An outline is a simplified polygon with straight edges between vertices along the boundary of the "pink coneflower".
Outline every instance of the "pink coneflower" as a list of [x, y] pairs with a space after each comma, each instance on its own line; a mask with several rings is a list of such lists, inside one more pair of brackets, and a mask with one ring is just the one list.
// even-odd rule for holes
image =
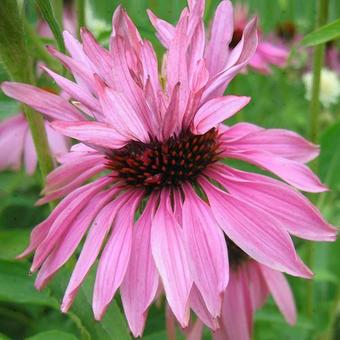
[[[231, 52], [229, 46], [233, 33], [231, 1], [222, 1], [218, 7], [213, 21], [210, 40], [206, 42], [203, 23], [204, 1], [189, 1], [189, 9], [184, 9], [176, 27], [170, 26], [150, 13], [159, 37], [166, 45], [164, 89], [159, 81], [157, 60], [151, 44], [141, 38], [135, 26], [122, 8], [118, 7], [113, 17], [113, 29], [109, 50], [103, 49], [86, 29], [81, 30], [82, 44], [68, 33], [64, 33], [65, 43], [71, 56], [67, 56], [49, 47], [50, 53], [61, 61], [74, 75], [75, 83], [45, 68], [47, 72], [70, 97], [71, 101], [26, 84], [4, 83], [2, 88], [6, 94], [35, 108], [50, 118], [55, 129], [80, 141], [60, 160], [62, 165], [48, 176], [45, 194], [40, 203], [64, 197], [48, 218], [33, 230], [30, 244], [21, 257], [35, 251], [31, 271], [39, 271], [36, 282], [36, 288], [43, 288], [52, 276], [71, 256], [84, 237], [84, 244], [63, 299], [62, 309], [65, 313], [70, 307], [79, 288], [93, 264], [99, 258], [93, 297], [93, 307], [95, 318], [100, 320], [119, 287], [121, 292], [123, 305], [131, 330], [135, 336], [142, 334], [148, 307], [152, 303], [161, 281], [170, 308], [183, 328], [188, 325], [190, 307], [212, 328], [221, 311], [223, 293], [228, 283], [229, 271], [225, 234], [242, 250], [257, 261], [273, 269], [304, 277], [312, 275], [297, 255], [289, 233], [308, 239], [330, 241], [335, 239], [335, 229], [328, 225], [307, 199], [293, 188], [313, 192], [327, 190], [305, 164], [318, 155], [318, 148], [293, 132], [274, 129], [266, 130], [251, 124], [238, 124], [229, 128], [221, 124], [249, 103], [249, 98], [223, 94], [230, 80], [247, 65], [257, 47], [256, 20], [252, 20], [245, 28], [240, 41]], [[282, 178], [288, 185], [267, 176], [236, 170], [227, 165], [229, 159], [239, 159], [256, 165]]]
[[[28, 123], [22, 113], [19, 113], [0, 122], [0, 170], [11, 169], [17, 171], [20, 167], [23, 160], [26, 172], [30, 175], [34, 174], [37, 164], [37, 156]], [[51, 128], [46, 121], [45, 126], [49, 144], [51, 151], [55, 158], [57, 158], [68, 151], [68, 144], [65, 137]]]
[[290, 325], [294, 325], [296, 321], [296, 309], [293, 294], [286, 279], [282, 273], [272, 269], [249, 258], [246, 254], [230, 241], [228, 241], [229, 258], [231, 267], [228, 286], [224, 293], [221, 314], [219, 321], [219, 328], [214, 334], [214, 340], [251, 340], [253, 324], [253, 316], [256, 310], [262, 307], [269, 295], [272, 295], [273, 299], [286, 320]]
[[[229, 261], [230, 269], [228, 285], [223, 295], [223, 300], [221, 314], [216, 323], [216, 327], [213, 333], [213, 340], [250, 340], [252, 335], [253, 321], [253, 317], [256, 311], [263, 306], [269, 295], [272, 295], [273, 299], [286, 320], [290, 325], [294, 325], [296, 321], [296, 309], [293, 294], [286, 279], [282, 273], [272, 269], [253, 260], [230, 240], [227, 239]], [[186, 331], [188, 340], [195, 340], [202, 339], [203, 331], [203, 322], [198, 318], [196, 322], [191, 324]], [[175, 329], [175, 322], [171, 322], [171, 315], [167, 317], [168, 329], [169, 334], [173, 333], [172, 329]]]
[[[255, 70], [262, 73], [267, 74], [271, 72], [270, 66], [273, 65], [277, 67], [281, 68], [285, 66], [287, 62], [289, 54], [289, 49], [282, 44], [278, 44], [271, 40], [266, 38], [260, 33], [259, 36], [259, 41], [256, 52], [249, 62], [249, 66]], [[246, 4], [237, 3], [235, 6], [234, 15], [234, 31], [233, 38], [230, 44], [230, 47], [233, 48], [239, 41], [241, 37], [247, 21], [249, 16], [249, 12], [248, 7]]]

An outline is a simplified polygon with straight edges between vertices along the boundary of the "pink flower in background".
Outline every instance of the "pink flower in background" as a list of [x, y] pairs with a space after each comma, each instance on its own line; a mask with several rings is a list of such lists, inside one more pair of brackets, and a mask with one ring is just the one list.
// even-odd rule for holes
[[[0, 121], [0, 171], [7, 169], [18, 170], [20, 167], [22, 162], [24, 163], [27, 174], [31, 175], [35, 172], [37, 164], [37, 156], [28, 123], [22, 113], [19, 113], [4, 120]], [[68, 151], [69, 147], [68, 146], [67, 139], [62, 135], [51, 128], [47, 122], [45, 122], [45, 126], [49, 144], [51, 151], [55, 158], [57, 158]]]
[[[150, 42], [142, 39], [132, 21], [120, 6], [115, 12], [109, 50], [103, 49], [86, 29], [81, 31], [82, 42], [77, 41], [70, 33], [64, 32], [65, 44], [71, 56], [65, 55], [50, 47], [49, 52], [64, 64], [74, 76], [75, 81], [71, 81], [45, 68], [47, 72], [70, 97], [72, 101], [26, 84], [4, 82], [2, 88], [6, 94], [33, 107], [47, 116], [56, 130], [79, 141], [60, 161], [61, 165], [49, 175], [40, 204], [64, 197], [48, 218], [33, 230], [29, 246], [20, 257], [35, 252], [31, 271], [37, 271], [36, 288], [42, 289], [57, 271], [70, 257], [84, 238], [84, 244], [62, 301], [62, 311], [68, 311], [89, 270], [99, 257], [93, 296], [93, 310], [96, 319], [101, 319], [119, 287], [130, 328], [136, 337], [142, 334], [148, 309], [161, 283], [170, 308], [182, 327], [187, 327], [191, 308], [206, 325], [215, 330], [222, 306], [222, 297], [229, 281], [228, 252], [224, 234], [249, 256], [267, 267], [294, 275], [309, 278], [312, 274], [297, 255], [290, 234], [311, 240], [330, 241], [335, 240], [335, 229], [324, 220], [317, 209], [296, 189], [311, 192], [321, 192], [327, 190], [305, 164], [318, 155], [318, 148], [293, 132], [276, 129], [267, 130], [250, 124], [237, 124], [229, 128], [221, 124], [248, 104], [250, 98], [223, 94], [230, 81], [246, 66], [254, 54], [257, 45], [256, 20], [251, 20], [243, 31], [242, 37], [233, 50], [229, 48], [233, 33], [233, 9], [230, 1], [222, 1], [217, 8], [212, 25], [210, 38], [207, 42], [203, 23], [204, 1], [190, 0], [188, 9], [184, 9], [176, 26], [172, 26], [148, 12], [159, 38], [166, 47], [164, 72], [165, 87], [160, 84], [156, 55]], [[228, 159], [237, 159], [253, 164], [274, 174], [289, 184], [263, 175], [237, 170], [228, 165]]]
[[[257, 49], [254, 55], [249, 62], [249, 66], [255, 70], [262, 73], [267, 74], [271, 72], [270, 67], [272, 65], [281, 68], [285, 66], [287, 62], [289, 54], [289, 48], [282, 44], [279, 44], [271, 40], [266, 38], [260, 33], [259, 36], [259, 41]], [[249, 16], [249, 12], [248, 7], [246, 4], [237, 3], [235, 6], [234, 15], [234, 32], [230, 47], [234, 48], [239, 41], [241, 37], [247, 21]]]
[[[252, 338], [253, 318], [256, 311], [263, 306], [269, 295], [272, 295], [273, 299], [287, 322], [291, 325], [296, 324], [296, 309], [293, 294], [286, 279], [282, 273], [272, 269], [253, 260], [232, 242], [233, 241], [227, 240], [230, 269], [229, 282], [223, 296], [221, 315], [218, 319], [217, 325], [213, 337], [214, 340], [249, 340]], [[187, 332], [187, 339], [197, 340], [202, 339], [203, 333], [203, 325], [201, 320], [197, 319], [190, 327]]]

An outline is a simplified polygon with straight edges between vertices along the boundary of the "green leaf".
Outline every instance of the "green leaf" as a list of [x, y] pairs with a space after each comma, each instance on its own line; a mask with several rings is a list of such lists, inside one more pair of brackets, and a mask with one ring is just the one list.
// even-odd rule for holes
[[306, 46], [313, 46], [317, 45], [340, 38], [340, 19], [338, 19], [326, 25], [325, 25], [305, 36], [303, 40], [302, 39], [302, 44]]
[[38, 292], [34, 287], [32, 277], [28, 276], [29, 270], [29, 265], [26, 263], [15, 262], [0, 260], [0, 301], [7, 302], [25, 304], [31, 304], [48, 306], [58, 308], [58, 305], [55, 299], [51, 298], [48, 291]]
[[65, 52], [65, 47], [63, 38], [60, 26], [54, 14], [53, 9], [51, 5], [50, 0], [36, 0], [36, 2], [38, 6], [42, 16], [44, 19], [48, 24], [56, 40], [58, 47], [61, 52]]
[[[131, 339], [125, 320], [115, 300], [112, 301], [103, 319], [99, 322], [94, 319], [92, 308], [92, 294], [95, 276], [93, 271], [91, 271], [86, 280], [80, 289], [68, 315], [76, 322], [81, 332], [93, 339], [100, 340], [105, 340], [109, 339], [114, 340], [127, 340]], [[64, 294], [65, 288], [69, 279], [69, 274], [65, 268], [51, 281], [51, 291], [61, 299], [62, 295]]]
[[28, 338], [25, 339], [27, 340], [76, 340], [78, 339], [75, 335], [58, 330], [52, 330], [50, 331], [42, 332]]
[[340, 187], [339, 177], [340, 171], [340, 121], [339, 121], [330, 127], [322, 134], [321, 139], [321, 151], [319, 160], [320, 174], [321, 179], [333, 190], [339, 189]]
[[29, 238], [30, 230], [22, 229], [12, 229], [10, 230], [0, 230], [0, 259], [8, 260], [13, 259], [21, 252], [23, 251], [27, 244]]

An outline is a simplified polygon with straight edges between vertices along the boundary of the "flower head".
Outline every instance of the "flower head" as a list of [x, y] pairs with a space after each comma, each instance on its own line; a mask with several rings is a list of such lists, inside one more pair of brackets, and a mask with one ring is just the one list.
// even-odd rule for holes
[[[336, 230], [327, 224], [310, 202], [293, 188], [313, 192], [327, 190], [305, 164], [318, 155], [318, 148], [293, 132], [275, 129], [266, 130], [251, 124], [240, 124], [230, 127], [222, 125], [223, 121], [233, 116], [249, 102], [249, 98], [223, 94], [230, 81], [247, 65], [257, 46], [256, 19], [251, 20], [245, 28], [238, 44], [231, 51], [229, 47], [233, 34], [231, 1], [222, 1], [218, 7], [212, 25], [210, 39], [206, 41], [203, 22], [204, 2], [191, 0], [188, 8], [184, 9], [176, 26], [172, 26], [148, 12], [159, 38], [166, 47], [164, 89], [159, 80], [157, 59], [151, 44], [142, 39], [132, 21], [120, 6], [115, 12], [109, 51], [98, 45], [91, 33], [83, 29], [81, 43], [68, 33], [63, 33], [70, 57], [50, 48], [50, 53], [62, 62], [74, 76], [75, 83], [45, 68], [48, 73], [70, 97], [70, 101], [31, 86], [17, 83], [5, 83], [1, 86], [5, 93], [35, 108], [47, 116], [56, 130], [79, 141], [61, 160], [61, 165], [48, 176], [41, 204], [64, 197], [48, 218], [34, 229], [29, 246], [22, 256], [35, 252], [31, 270], [38, 271], [36, 287], [43, 288], [53, 275], [71, 256], [84, 237], [84, 244], [63, 299], [62, 311], [69, 309], [79, 288], [93, 264], [99, 258], [93, 297], [94, 316], [100, 320], [119, 287], [123, 305], [131, 330], [136, 337], [143, 331], [147, 311], [161, 283], [171, 310], [183, 327], [188, 325], [190, 307], [212, 328], [221, 311], [223, 293], [228, 284], [229, 272], [227, 246], [224, 234], [249, 256], [273, 269], [308, 278], [311, 274], [296, 253], [289, 233], [312, 240], [334, 241]], [[267, 176], [237, 170], [228, 165], [228, 159], [237, 159], [256, 165], [282, 178], [288, 185]]]

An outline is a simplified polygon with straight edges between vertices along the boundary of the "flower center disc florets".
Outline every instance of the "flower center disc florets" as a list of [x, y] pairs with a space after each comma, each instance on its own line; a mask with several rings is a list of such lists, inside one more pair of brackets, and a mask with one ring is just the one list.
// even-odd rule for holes
[[149, 191], [159, 188], [166, 187], [177, 187], [187, 181], [192, 182], [197, 178], [208, 165], [218, 160], [218, 145], [217, 130], [213, 128], [204, 134], [200, 135], [196, 135], [188, 131], [182, 131], [177, 137], [176, 135], [163, 142], [153, 139], [148, 144], [136, 141], [132, 141], [123, 148], [112, 152], [111, 154], [107, 155], [108, 162], [107, 167], [115, 171], [115, 175], [124, 182], [126, 186], [143, 187]]

